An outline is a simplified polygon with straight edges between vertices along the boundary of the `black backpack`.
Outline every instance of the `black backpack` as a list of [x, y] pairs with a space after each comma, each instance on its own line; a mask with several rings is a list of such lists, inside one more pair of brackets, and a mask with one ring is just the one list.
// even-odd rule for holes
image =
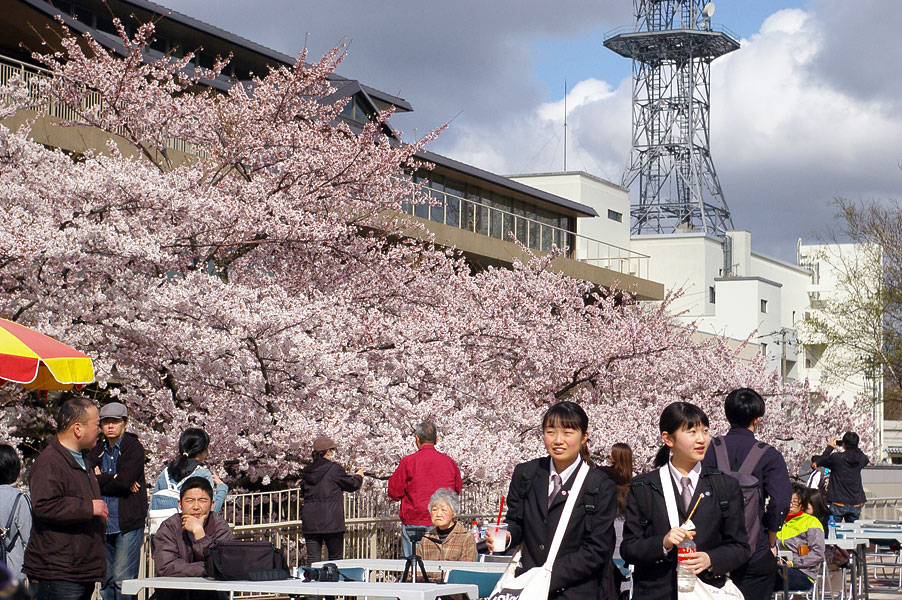
[[17, 527], [14, 533], [10, 535], [17, 510], [20, 501], [24, 498], [29, 507], [29, 511], [31, 510], [30, 503], [27, 497], [24, 493], [19, 493], [14, 502], [5, 527], [0, 528], [0, 559], [3, 565], [7, 565], [7, 559], [8, 553], [12, 550], [16, 543], [21, 537], [21, 533]]
[[759, 442], [752, 446], [748, 454], [737, 471], [732, 471], [725, 442], [722, 436], [714, 439], [716, 463], [717, 469], [737, 480], [740, 486], [743, 499], [743, 512], [748, 539], [752, 554], [756, 551], [756, 544], [763, 526], [759, 514], [759, 508], [763, 499], [762, 484], [752, 473], [769, 447], [765, 442]]

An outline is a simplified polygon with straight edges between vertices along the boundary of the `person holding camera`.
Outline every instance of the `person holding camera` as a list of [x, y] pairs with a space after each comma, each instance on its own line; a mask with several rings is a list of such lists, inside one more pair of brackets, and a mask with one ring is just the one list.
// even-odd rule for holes
[[342, 496], [344, 492], [356, 492], [363, 484], [363, 469], [349, 475], [342, 466], [332, 460], [336, 451], [336, 444], [330, 437], [320, 436], [313, 443], [312, 463], [302, 470], [302, 495], [304, 499], [302, 511], [302, 533], [304, 537], [307, 554], [307, 566], [322, 559], [323, 546], [327, 548], [329, 560], [339, 560], [343, 558], [343, 541], [346, 529]]
[[[860, 517], [861, 509], [866, 500], [861, 475], [861, 471], [870, 461], [859, 448], [859, 437], [857, 433], [849, 431], [844, 435], [840, 443], [832, 436], [828, 441], [828, 445], [820, 459], [819, 466], [830, 469], [830, 482], [827, 491], [827, 501], [831, 514], [835, 517], [837, 522], [853, 523]], [[843, 452], [833, 452], [841, 448]]]

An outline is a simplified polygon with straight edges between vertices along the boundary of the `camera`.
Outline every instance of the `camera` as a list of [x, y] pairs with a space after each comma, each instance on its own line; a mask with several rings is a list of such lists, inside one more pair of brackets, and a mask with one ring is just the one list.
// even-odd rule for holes
[[301, 578], [305, 581], [332, 582], [338, 582], [340, 578], [339, 569], [335, 563], [327, 563], [320, 567], [302, 567]]
[[408, 532], [409, 538], [414, 546], [422, 540], [426, 533], [426, 529], [413, 529]]

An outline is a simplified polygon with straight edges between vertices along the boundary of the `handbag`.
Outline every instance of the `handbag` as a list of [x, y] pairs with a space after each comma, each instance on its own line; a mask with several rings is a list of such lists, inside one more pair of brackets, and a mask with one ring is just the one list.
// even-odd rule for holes
[[553, 565], [563, 539], [564, 533], [571, 517], [572, 512], [589, 469], [586, 463], [582, 462], [570, 491], [566, 502], [544, 565], [532, 568], [516, 577], [515, 572], [520, 565], [522, 551], [518, 551], [491, 593], [490, 600], [548, 600]]
[[284, 555], [269, 542], [247, 541], [221, 541], [214, 544], [210, 549], [206, 557], [206, 576], [219, 580], [248, 580], [257, 581], [289, 579], [290, 575]]
[[[706, 583], [697, 577], [693, 591], [688, 592], [678, 591], [678, 600], [744, 600], [743, 594], [730, 578], [726, 576], [724, 585], [720, 588]], [[674, 489], [668, 465], [663, 465], [659, 470], [669, 522], [672, 528], [680, 526]]]

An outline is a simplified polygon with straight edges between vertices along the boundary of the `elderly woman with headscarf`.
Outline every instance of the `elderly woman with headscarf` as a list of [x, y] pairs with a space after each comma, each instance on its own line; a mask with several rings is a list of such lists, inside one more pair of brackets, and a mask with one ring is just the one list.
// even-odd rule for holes
[[[428, 531], [418, 545], [416, 554], [426, 560], [461, 561], [477, 561], [476, 541], [464, 524], [457, 522], [455, 518], [459, 511], [459, 496], [452, 490], [445, 487], [436, 491], [430, 499], [428, 506], [434, 528]], [[429, 573], [430, 579], [435, 580], [437, 574]]]

